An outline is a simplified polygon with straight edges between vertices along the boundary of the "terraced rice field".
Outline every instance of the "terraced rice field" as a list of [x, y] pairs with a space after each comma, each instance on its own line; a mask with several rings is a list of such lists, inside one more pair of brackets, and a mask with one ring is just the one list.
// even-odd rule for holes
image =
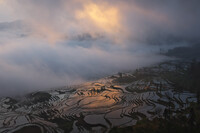
[[[153, 119], [155, 117], [163, 117], [163, 113], [166, 108], [171, 110], [173, 115], [183, 110], [192, 102], [196, 102], [196, 98], [193, 93], [185, 92], [176, 92], [172, 83], [160, 76], [160, 72], [168, 70], [173, 70], [173, 64], [167, 65], [166, 64], [158, 68], [153, 68], [149, 69], [153, 75], [151, 78], [137, 78], [135, 73], [128, 73], [118, 74], [95, 81], [86, 83], [78, 86], [66, 87], [54, 89], [46, 92], [36, 92], [20, 98], [4, 98], [0, 99], [0, 133], [7, 133], [13, 132], [18, 133], [24, 133], [28, 131], [45, 133], [48, 132], [52, 133], [57, 132], [70, 132], [74, 133], [81, 132], [108, 132], [112, 127], [119, 126], [123, 127], [124, 126], [134, 125], [139, 120], [145, 118]], [[140, 70], [140, 73], [146, 73], [146, 70]]]

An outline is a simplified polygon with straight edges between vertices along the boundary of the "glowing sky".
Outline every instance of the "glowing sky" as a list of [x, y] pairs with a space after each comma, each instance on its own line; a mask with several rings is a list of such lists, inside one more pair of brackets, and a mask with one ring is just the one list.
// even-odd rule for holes
[[22, 93], [44, 88], [74, 84], [122, 71], [130, 70], [158, 62], [167, 58], [157, 54], [160, 48], [169, 48], [182, 45], [189, 45], [194, 42], [199, 42], [200, 34], [199, 26], [200, 20], [200, 2], [197, 0], [167, 0], [165, 1], [155, 0], [66, 0], [0, 0], [0, 86], [2, 95], [7, 95], [11, 92], [15, 92]]
[[77, 12], [77, 18], [81, 20], [82, 19], [90, 20], [99, 28], [107, 32], [111, 32], [111, 33], [120, 31], [119, 30], [121, 25], [120, 24], [120, 15], [118, 9], [115, 7], [110, 6], [105, 4], [101, 4], [89, 3], [84, 5], [84, 9]]

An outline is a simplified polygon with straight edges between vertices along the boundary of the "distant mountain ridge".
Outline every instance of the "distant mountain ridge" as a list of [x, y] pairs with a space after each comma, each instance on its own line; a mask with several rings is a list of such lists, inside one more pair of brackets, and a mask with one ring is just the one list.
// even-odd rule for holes
[[181, 47], [177, 47], [173, 49], [168, 50], [168, 51], [165, 55], [173, 57], [188, 59], [200, 59], [200, 44], [196, 44], [191, 46], [186, 47], [186, 46]]

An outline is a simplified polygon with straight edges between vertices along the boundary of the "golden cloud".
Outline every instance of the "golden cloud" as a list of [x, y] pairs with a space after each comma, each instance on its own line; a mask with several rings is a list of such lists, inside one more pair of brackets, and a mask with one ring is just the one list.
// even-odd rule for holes
[[120, 15], [118, 9], [115, 7], [109, 6], [108, 4], [104, 3], [97, 3], [99, 4], [93, 3], [89, 3], [85, 4], [83, 9], [76, 12], [76, 16], [78, 20], [84, 19], [88, 20], [98, 28], [108, 33], [112, 33], [119, 32], [120, 30]]

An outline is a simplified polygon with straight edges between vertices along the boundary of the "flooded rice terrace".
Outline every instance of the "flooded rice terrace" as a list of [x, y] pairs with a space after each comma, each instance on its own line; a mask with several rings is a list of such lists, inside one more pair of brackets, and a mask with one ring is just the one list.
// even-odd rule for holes
[[[173, 115], [183, 110], [192, 102], [196, 102], [196, 95], [185, 91], [174, 91], [175, 85], [164, 75], [169, 72], [176, 72], [176, 62], [171, 62], [169, 63], [163, 63], [156, 66], [140, 69], [133, 72], [121, 73], [101, 79], [96, 81], [90, 82], [77, 86], [59, 88], [44, 92], [38, 92], [32, 93], [20, 98], [2, 98], [0, 101], [0, 133], [23, 133], [27, 132], [32, 133], [45, 133], [47, 132], [52, 133], [73, 132], [71, 133], [82, 132], [109, 132], [110, 129], [117, 126], [120, 127], [135, 125], [138, 120], [145, 118], [152, 119], [156, 117], [163, 117], [163, 110], [170, 109]], [[184, 63], [182, 70], [187, 69], [187, 65]], [[181, 74], [181, 70], [177, 72]]]

